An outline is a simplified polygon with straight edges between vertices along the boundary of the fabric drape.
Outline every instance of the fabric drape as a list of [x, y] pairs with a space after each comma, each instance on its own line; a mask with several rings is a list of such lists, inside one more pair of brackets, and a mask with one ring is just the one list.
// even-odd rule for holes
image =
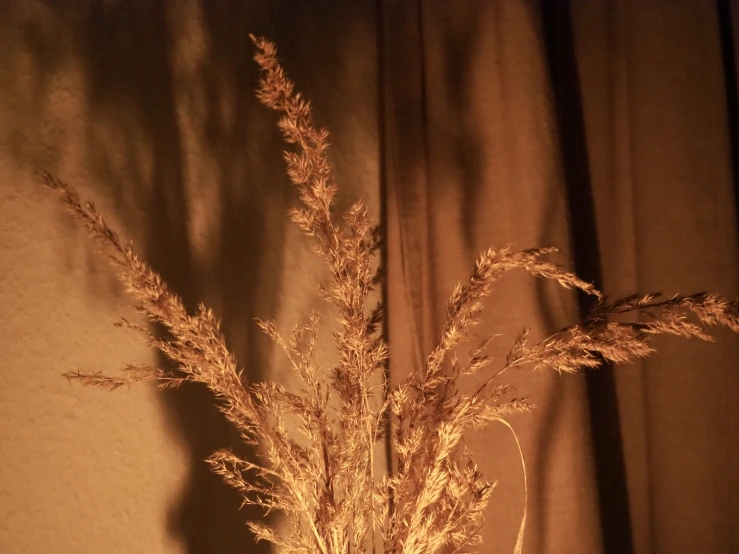
[[[489, 246], [513, 243], [522, 248], [553, 244], [563, 248], [565, 262], [612, 297], [633, 292], [714, 290], [733, 297], [737, 292], [736, 191], [732, 174], [731, 87], [734, 77], [731, 6], [701, 2], [482, 2], [385, 2], [385, 155], [390, 273], [389, 280], [390, 332], [394, 377], [420, 366], [439, 335], [445, 302], [454, 283], [467, 277], [477, 254]], [[521, 372], [505, 377], [539, 406], [533, 415], [515, 418], [514, 425], [524, 445], [529, 477], [529, 517], [525, 552], [739, 552], [736, 469], [739, 465], [739, 343], [727, 333], [718, 333], [718, 344], [655, 340], [659, 353], [642, 363], [571, 376]], [[494, 349], [500, 359], [523, 326], [539, 337], [573, 321], [588, 307], [583, 300], [522, 275], [502, 279], [489, 302], [480, 333], [504, 332]], [[483, 549], [489, 552], [511, 552], [523, 506], [522, 475], [514, 442], [502, 426], [479, 433], [468, 442], [487, 476], [500, 480], [489, 509]]]

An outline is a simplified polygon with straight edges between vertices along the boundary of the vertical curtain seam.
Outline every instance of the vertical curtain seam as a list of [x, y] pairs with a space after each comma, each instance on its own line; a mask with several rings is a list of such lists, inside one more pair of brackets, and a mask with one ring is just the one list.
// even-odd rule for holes
[[[386, 66], [385, 43], [385, 23], [383, 5], [384, 0], [376, 0], [376, 20], [377, 38], [376, 42], [377, 70], [377, 105], [378, 171], [380, 242], [380, 295], [383, 306], [383, 312], [381, 332], [388, 345], [390, 340], [389, 325], [389, 296], [387, 275], [389, 255], [388, 250], [389, 232], [388, 234], [387, 177], [386, 165], [387, 129], [386, 121], [387, 115]], [[389, 417], [384, 425], [385, 431], [383, 442], [387, 475], [394, 473], [392, 438], [391, 427]], [[386, 385], [383, 397], [383, 402], [387, 400], [391, 375], [389, 362], [386, 362], [383, 373]]]

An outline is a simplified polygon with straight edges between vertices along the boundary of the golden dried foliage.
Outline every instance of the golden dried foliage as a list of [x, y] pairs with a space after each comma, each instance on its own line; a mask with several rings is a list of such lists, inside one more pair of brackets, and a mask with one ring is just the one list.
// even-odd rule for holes
[[[320, 321], [316, 312], [288, 338], [281, 336], [274, 321], [259, 321], [260, 328], [284, 350], [303, 387], [297, 395], [274, 383], [246, 384], [234, 357], [228, 350], [215, 315], [202, 304], [193, 315], [152, 269], [110, 229], [91, 201], [83, 202], [67, 184], [44, 172], [43, 183], [55, 191], [110, 260], [128, 292], [139, 302], [137, 309], [166, 330], [163, 338], [124, 319], [117, 324], [142, 334], [174, 364], [167, 370], [145, 366], [125, 366], [121, 377], [76, 372], [65, 374], [68, 379], [112, 389], [149, 379], [169, 388], [187, 381], [205, 384], [216, 396], [220, 410], [262, 454], [258, 462], [247, 461], [227, 451], [216, 452], [207, 461], [224, 480], [242, 493], [245, 503], [283, 512], [291, 520], [291, 534], [282, 537], [260, 522], [248, 523], [256, 538], [269, 541], [288, 554], [345, 554], [382, 551], [391, 554], [433, 554], [445, 548], [456, 553], [470, 552], [480, 540], [483, 514], [495, 486], [485, 481], [463, 444], [464, 432], [530, 409], [532, 405], [499, 379], [504, 371], [519, 366], [568, 372], [597, 367], [604, 362], [625, 363], [652, 353], [647, 338], [656, 333], [712, 340], [703, 327], [722, 324], [739, 333], [739, 303], [705, 293], [660, 299], [658, 294], [634, 295], [609, 302], [591, 285], [546, 260], [553, 247], [516, 251], [508, 247], [487, 250], [480, 256], [468, 281], [455, 287], [449, 300], [441, 338], [423, 366], [390, 391], [384, 378], [389, 349], [379, 329], [383, 314], [382, 305], [366, 306], [382, 272], [374, 258], [380, 243], [379, 227], [371, 225], [364, 203], [356, 202], [338, 223], [331, 212], [336, 188], [327, 158], [328, 132], [313, 125], [310, 103], [301, 97], [280, 67], [273, 43], [252, 37], [257, 49], [255, 59], [262, 71], [257, 97], [264, 105], [281, 113], [278, 127], [292, 149], [284, 153], [289, 177], [297, 187], [303, 206], [290, 212], [293, 222], [318, 241], [316, 250], [329, 266], [332, 280], [321, 292], [336, 310], [339, 327], [334, 336], [339, 362], [327, 368], [317, 362], [315, 348]], [[504, 363], [473, 394], [461, 394], [458, 379], [479, 371], [493, 363], [484, 352], [492, 337], [485, 339], [460, 363], [453, 351], [469, 340], [471, 328], [479, 321], [483, 301], [499, 278], [516, 268], [598, 298], [589, 317], [531, 345], [526, 330], [516, 339]], [[374, 475], [373, 449], [388, 427], [397, 469], [382, 477]], [[291, 439], [293, 418], [304, 440]], [[378, 529], [382, 535], [382, 544], [374, 544]]]

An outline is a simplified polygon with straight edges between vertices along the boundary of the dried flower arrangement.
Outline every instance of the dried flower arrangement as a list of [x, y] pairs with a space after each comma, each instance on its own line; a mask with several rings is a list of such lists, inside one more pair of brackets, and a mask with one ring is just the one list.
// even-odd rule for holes
[[[319, 365], [314, 351], [320, 321], [316, 312], [288, 338], [282, 338], [274, 321], [259, 321], [260, 327], [285, 351], [302, 384], [302, 394], [292, 394], [276, 383], [245, 384], [234, 356], [228, 351], [214, 313], [202, 305], [191, 315], [176, 294], [108, 226], [91, 201], [81, 201], [71, 187], [47, 173], [41, 174], [45, 185], [54, 189], [111, 261], [128, 292], [139, 302], [138, 310], [165, 329], [164, 337], [124, 319], [119, 324], [142, 334], [172, 362], [175, 369], [128, 365], [120, 377], [78, 372], [66, 374], [69, 379], [113, 389], [150, 379], [165, 387], [176, 387], [187, 381], [205, 384], [216, 396], [221, 411], [263, 455], [259, 462], [246, 461], [227, 451], [216, 452], [207, 460], [214, 471], [242, 493], [245, 503], [283, 512], [290, 520], [292, 532], [284, 537], [258, 521], [247, 523], [256, 536], [291, 554], [344, 554], [381, 551], [390, 554], [431, 554], [446, 549], [456, 553], [469, 552], [479, 542], [484, 510], [494, 488], [480, 474], [462, 442], [464, 432], [497, 420], [507, 425], [508, 416], [531, 409], [529, 402], [500, 380], [505, 371], [521, 365], [571, 372], [609, 362], [628, 362], [653, 352], [647, 341], [651, 334], [667, 334], [713, 340], [701, 326], [724, 325], [739, 333], [739, 300], [729, 301], [712, 294], [676, 295], [662, 300], [657, 294], [633, 295], [610, 302], [591, 285], [544, 259], [554, 251], [552, 247], [515, 251], [508, 247], [487, 250], [480, 256], [468, 281], [457, 286], [449, 299], [441, 338], [422, 368], [390, 391], [384, 371], [390, 352], [380, 329], [384, 306], [367, 307], [369, 293], [378, 285], [382, 271], [374, 259], [380, 244], [380, 230], [370, 222], [363, 202], [354, 203], [338, 224], [331, 211], [336, 188], [327, 159], [328, 132], [313, 125], [310, 104], [298, 94], [278, 63], [273, 43], [252, 36], [257, 49], [255, 59], [262, 71], [257, 97], [266, 106], [282, 113], [278, 124], [286, 142], [295, 147], [284, 154], [290, 179], [297, 187], [304, 207], [291, 210], [291, 218], [306, 234], [316, 238], [316, 250], [330, 268], [332, 283], [320, 291], [336, 310], [339, 329], [334, 335], [338, 362], [329, 368]], [[454, 354], [455, 348], [469, 340], [469, 332], [480, 317], [482, 299], [491, 293], [494, 282], [511, 269], [519, 269], [596, 297], [597, 303], [587, 318], [531, 345], [525, 331], [514, 342], [504, 362], [474, 394], [462, 394], [457, 387], [458, 378], [477, 372], [492, 363], [485, 353], [490, 337], [474, 348], [462, 363]], [[374, 448], [389, 432], [396, 461], [396, 469], [383, 477], [375, 476]], [[526, 512], [515, 549], [521, 552]], [[639, 322], [624, 320], [624, 314], [640, 314]]]

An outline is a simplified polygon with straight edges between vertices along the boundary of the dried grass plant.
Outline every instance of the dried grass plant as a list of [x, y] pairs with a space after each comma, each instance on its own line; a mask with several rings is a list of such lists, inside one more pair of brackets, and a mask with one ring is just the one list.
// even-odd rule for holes
[[[368, 297], [382, 275], [375, 256], [380, 244], [380, 230], [369, 221], [365, 205], [358, 201], [338, 221], [331, 210], [336, 190], [327, 158], [328, 132], [313, 125], [310, 105], [295, 89], [278, 62], [274, 44], [253, 36], [261, 78], [257, 94], [262, 104], [280, 113], [278, 126], [291, 149], [284, 153], [288, 175], [299, 191], [302, 207], [291, 210], [292, 220], [316, 241], [316, 250], [329, 266], [332, 282], [320, 292], [334, 306], [339, 326], [334, 335], [338, 362], [329, 368], [320, 365], [314, 353], [319, 323], [317, 312], [285, 338], [274, 321], [258, 321], [261, 329], [283, 348], [302, 385], [301, 394], [292, 394], [277, 383], [245, 383], [234, 356], [228, 351], [215, 314], [201, 304], [195, 313], [188, 313], [179, 297], [108, 226], [91, 201], [82, 201], [70, 186], [49, 174], [42, 174], [43, 183], [60, 194], [64, 203], [109, 259], [127, 290], [138, 301], [138, 310], [167, 331], [162, 337], [124, 319], [118, 324], [142, 334], [172, 362], [172, 370], [143, 366], [125, 366], [121, 376], [76, 372], [65, 375], [71, 380], [114, 389], [140, 381], [154, 380], [164, 387], [176, 387], [187, 381], [205, 384], [216, 396], [220, 410], [241, 431], [244, 442], [257, 446], [262, 455], [258, 462], [245, 461], [228, 451], [216, 452], [207, 460], [213, 470], [242, 493], [244, 503], [282, 512], [290, 519], [291, 533], [280, 536], [261, 522], [247, 523], [257, 539], [269, 541], [288, 554], [358, 554], [372, 551], [399, 554], [430, 554], [442, 551], [471, 552], [480, 539], [484, 511], [493, 491], [463, 446], [464, 432], [530, 409], [530, 403], [502, 381], [503, 373], [519, 366], [567, 372], [596, 367], [605, 362], [626, 363], [654, 352], [647, 340], [656, 333], [712, 340], [703, 328], [722, 324], [739, 333], [739, 303], [706, 293], [661, 298], [658, 294], [633, 295], [610, 302], [591, 285], [547, 260], [553, 247], [516, 251], [509, 247], [487, 250], [478, 258], [469, 280], [453, 289], [438, 345], [414, 374], [390, 391], [384, 373], [390, 351], [381, 331], [383, 305], [368, 306]], [[460, 362], [454, 350], [469, 339], [471, 329], [480, 318], [482, 302], [502, 275], [515, 268], [596, 297], [595, 308], [586, 319], [537, 342], [530, 342], [526, 331], [516, 338], [505, 360], [473, 394], [462, 394], [457, 386], [459, 379], [488, 367], [492, 361], [486, 354], [487, 338]], [[373, 450], [388, 429], [397, 467], [390, 475], [374, 475]], [[523, 523], [515, 550], [522, 549]], [[295, 419], [302, 439], [295, 438]]]

